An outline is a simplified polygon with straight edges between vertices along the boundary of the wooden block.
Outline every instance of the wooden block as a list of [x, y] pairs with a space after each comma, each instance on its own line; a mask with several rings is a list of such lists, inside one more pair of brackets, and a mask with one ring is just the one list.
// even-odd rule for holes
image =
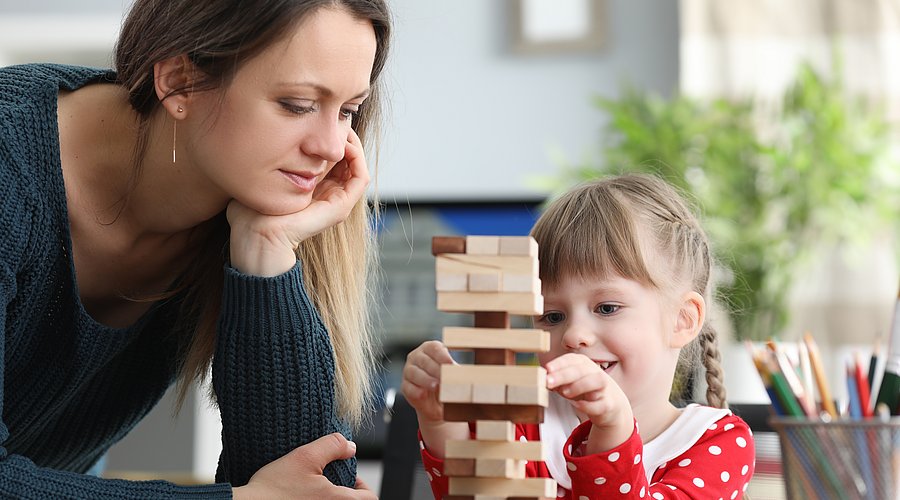
[[479, 365], [516, 365], [515, 351], [507, 349], [499, 349], [479, 348], [474, 350], [474, 364]]
[[546, 387], [546, 369], [540, 366], [530, 366], [526, 365], [514, 366], [468, 365], [459, 365], [443, 364], [441, 368], [441, 384], [477, 384], [512, 385], [534, 387]]
[[475, 477], [475, 459], [465, 459], [453, 458], [451, 459], [446, 459], [444, 463], [444, 473], [446, 476], [465, 477]]
[[448, 381], [442, 381], [439, 392], [439, 401], [449, 403], [473, 403], [473, 388], [472, 384], [446, 382]]
[[520, 236], [516, 237], [510, 236], [502, 236], [499, 242], [499, 251], [500, 255], [515, 255], [538, 256], [538, 245], [535, 239], [529, 236]]
[[519, 423], [541, 423], [544, 419], [544, 407], [536, 405], [507, 405], [459, 403], [444, 403], [444, 420], [450, 422], [469, 422], [475, 420], [507, 420]]
[[466, 236], [466, 253], [470, 255], [499, 255], [499, 241], [501, 239], [497, 236]]
[[503, 274], [501, 278], [500, 291], [507, 292], [520, 292], [541, 293], [541, 281], [537, 276], [524, 274]]
[[472, 384], [472, 397], [471, 402], [481, 404], [504, 404], [506, 401], [506, 386], [502, 384]]
[[437, 273], [452, 273], [456, 274], [483, 273], [513, 274], [538, 276], [538, 259], [534, 257], [522, 256], [510, 256], [459, 254], [443, 254], [435, 257], [435, 269]]
[[509, 442], [503, 441], [482, 441], [466, 439], [468, 440], [447, 440], [445, 444], [445, 458], [499, 459], [511, 459], [541, 461], [545, 459], [543, 442], [537, 441], [513, 441]]
[[445, 327], [443, 330], [442, 341], [448, 349], [481, 349], [488, 348], [507, 349], [517, 352], [548, 352], [550, 347], [550, 339], [549, 332], [536, 329], [473, 328], [458, 327]]
[[546, 387], [535, 387], [507, 386], [506, 403], [512, 405], [538, 405], [544, 407], [548, 407], [549, 392]]
[[507, 312], [513, 314], [533, 316], [543, 314], [543, 298], [541, 294], [527, 293], [511, 293], [507, 292], [491, 293], [463, 292], [439, 292], [437, 294], [437, 309], [446, 312], [499, 311]]
[[501, 291], [501, 275], [496, 273], [470, 273], [468, 276], [468, 291], [473, 292], [488, 292], [495, 293]]
[[456, 478], [450, 477], [449, 482], [449, 493], [453, 495], [495, 495], [503, 497], [516, 496], [547, 497], [556, 496], [557, 483], [552, 479], [546, 478], [524, 478], [520, 479], [464, 477]]
[[515, 424], [510, 421], [477, 420], [476, 423], [476, 439], [482, 441], [505, 441], [510, 442], [515, 440]]
[[443, 292], [464, 292], [468, 291], [468, 275], [464, 274], [458, 274], [442, 273], [436, 275], [435, 284], [436, 291]]
[[508, 312], [498, 311], [474, 311], [474, 326], [477, 328], [485, 328], [510, 329], [510, 315]]
[[475, 459], [475, 477], [482, 477], [517, 478], [524, 478], [526, 474], [526, 466], [527, 460], [503, 459]]
[[462, 236], [434, 236], [432, 239], [432, 255], [453, 253], [466, 254], [466, 237]]

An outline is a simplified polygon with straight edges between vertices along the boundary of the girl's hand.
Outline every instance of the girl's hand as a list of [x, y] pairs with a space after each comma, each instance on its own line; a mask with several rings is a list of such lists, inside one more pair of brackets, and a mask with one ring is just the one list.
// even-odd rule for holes
[[407, 355], [407, 360], [402, 373], [401, 391], [408, 402], [416, 410], [420, 423], [438, 423], [443, 422], [443, 406], [439, 400], [440, 368], [442, 364], [455, 364], [448, 350], [443, 343], [436, 341], [426, 341]]
[[546, 364], [548, 389], [553, 390], [570, 401], [575, 409], [589, 418], [593, 425], [588, 442], [588, 454], [596, 453], [608, 450], [626, 441], [631, 435], [634, 429], [634, 417], [628, 398], [614, 380], [586, 355], [569, 353], [552, 360]]
[[456, 364], [445, 345], [437, 341], [427, 341], [408, 354], [401, 385], [401, 392], [417, 413], [421, 436], [427, 450], [436, 458], [443, 458], [446, 440], [464, 440], [469, 438], [468, 424], [464, 422], [444, 422], [443, 405], [439, 400], [440, 368], [442, 364]]
[[336, 164], [317, 185], [313, 193], [311, 202], [305, 209], [292, 214], [276, 216], [263, 215], [233, 200], [229, 203], [226, 213], [231, 229], [231, 262], [236, 269], [246, 274], [261, 276], [275, 276], [288, 270], [296, 264], [295, 250], [302, 241], [344, 221], [354, 206], [364, 195], [370, 178], [361, 141], [355, 132], [351, 130], [345, 148], [344, 158]]

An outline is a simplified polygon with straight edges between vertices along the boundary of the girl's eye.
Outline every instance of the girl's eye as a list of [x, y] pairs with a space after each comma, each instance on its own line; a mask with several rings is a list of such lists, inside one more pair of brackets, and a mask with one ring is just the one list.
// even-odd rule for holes
[[551, 311], [539, 317], [538, 321], [543, 324], [552, 325], [558, 324], [565, 320], [565, 317], [563, 313], [555, 311]]
[[303, 106], [296, 104], [288, 102], [282, 101], [280, 104], [282, 108], [291, 113], [297, 115], [302, 115], [316, 111], [314, 106]]
[[604, 303], [597, 306], [596, 312], [602, 315], [610, 315], [614, 314], [619, 310], [621, 306], [607, 303]]

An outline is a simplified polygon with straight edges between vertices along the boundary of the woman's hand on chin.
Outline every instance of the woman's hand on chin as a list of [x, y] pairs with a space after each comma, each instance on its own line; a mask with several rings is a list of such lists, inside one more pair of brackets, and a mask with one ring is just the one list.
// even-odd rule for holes
[[335, 165], [316, 186], [309, 206], [295, 213], [275, 216], [262, 214], [234, 200], [229, 203], [226, 214], [231, 228], [230, 250], [231, 266], [245, 274], [261, 276], [276, 276], [290, 270], [296, 263], [295, 250], [302, 241], [344, 221], [358, 201], [364, 196], [369, 180], [369, 174], [361, 141], [352, 129], [345, 147], [344, 158]]

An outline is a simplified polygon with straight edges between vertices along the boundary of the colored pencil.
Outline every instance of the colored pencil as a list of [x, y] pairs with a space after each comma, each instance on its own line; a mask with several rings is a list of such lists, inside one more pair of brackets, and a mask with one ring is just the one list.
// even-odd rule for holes
[[853, 366], [853, 372], [852, 376], [855, 378], [862, 417], [867, 418], [873, 416], [873, 409], [870, 403], [870, 390], [867, 378], [863, 373], [862, 360], [859, 352], [856, 352], [854, 357]]
[[893, 318], [885, 366], [880, 386], [876, 400], [876, 404], [883, 403], [887, 405], [893, 415], [897, 415], [900, 410], [900, 293], [898, 293], [898, 300], [895, 305], [894, 317]]
[[810, 359], [810, 363], [815, 377], [823, 407], [830, 416], [835, 419], [839, 417], [837, 410], [834, 403], [821, 360], [817, 345], [811, 334], [806, 333], [803, 340], [806, 345]]

